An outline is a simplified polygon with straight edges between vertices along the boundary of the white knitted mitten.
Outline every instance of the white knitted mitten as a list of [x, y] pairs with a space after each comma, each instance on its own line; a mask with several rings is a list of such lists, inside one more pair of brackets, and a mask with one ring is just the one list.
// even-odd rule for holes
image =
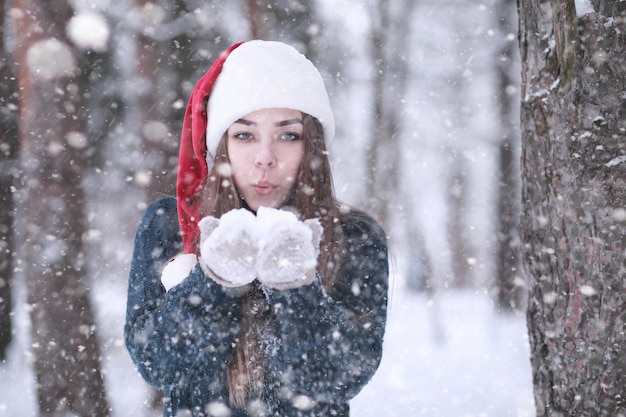
[[[220, 219], [209, 216], [202, 219], [198, 224], [201, 233], [200, 244], [200, 257], [201, 265], [210, 276], [224, 286], [240, 286], [252, 282], [256, 276], [255, 264], [258, 252], [258, 247], [256, 233], [256, 217], [246, 209], [236, 209], [223, 214]], [[208, 267], [208, 272], [204, 266]]]
[[257, 225], [259, 236], [259, 252], [256, 264], [258, 278], [262, 284], [278, 289], [287, 289], [294, 288], [311, 283], [314, 280], [320, 241], [323, 229], [318, 220], [314, 219], [299, 221], [293, 213], [287, 211], [261, 207], [257, 212]]

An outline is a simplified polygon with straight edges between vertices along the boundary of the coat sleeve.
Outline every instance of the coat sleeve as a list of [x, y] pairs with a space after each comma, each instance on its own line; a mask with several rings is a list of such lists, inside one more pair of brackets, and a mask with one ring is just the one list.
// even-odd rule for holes
[[343, 258], [338, 279], [330, 295], [325, 294], [319, 280], [309, 285], [286, 291], [264, 289], [276, 316], [275, 328], [279, 341], [274, 347], [274, 355], [267, 355], [269, 368], [273, 378], [292, 390], [294, 395], [308, 395], [312, 400], [333, 403], [343, 403], [354, 397], [369, 381], [378, 367], [382, 356], [382, 347], [386, 321], [388, 281], [388, 258], [386, 240], [383, 230], [370, 218], [363, 213], [352, 213], [343, 220], [344, 233]]
[[169, 385], [187, 385], [201, 378], [207, 383], [207, 378], [222, 383], [234, 336], [238, 330], [239, 316], [239, 295], [233, 290], [226, 289], [205, 276], [197, 264], [186, 279], [167, 293], [160, 281], [160, 273], [166, 262], [182, 250], [176, 211], [176, 201], [172, 197], [159, 200], [149, 206], [138, 228], [129, 279], [125, 332], [125, 343], [132, 359], [141, 374], [148, 383], [158, 387]]

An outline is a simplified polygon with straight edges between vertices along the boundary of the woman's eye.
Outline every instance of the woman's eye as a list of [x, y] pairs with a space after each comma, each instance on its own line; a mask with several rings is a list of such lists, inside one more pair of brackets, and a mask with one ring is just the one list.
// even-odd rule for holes
[[233, 137], [240, 140], [245, 141], [252, 139], [252, 134], [248, 132], [241, 132], [234, 134]]
[[285, 141], [294, 141], [300, 139], [300, 134], [293, 132], [285, 132], [280, 135], [281, 139]]

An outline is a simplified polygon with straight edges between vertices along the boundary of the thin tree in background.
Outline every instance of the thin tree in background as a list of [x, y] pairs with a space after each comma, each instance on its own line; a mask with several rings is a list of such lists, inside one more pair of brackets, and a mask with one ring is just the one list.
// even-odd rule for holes
[[407, 87], [410, 76], [410, 31], [413, 13], [417, 5], [417, 0], [374, 0], [369, 5], [370, 33], [369, 44], [372, 66], [373, 123], [366, 147], [366, 187], [367, 193], [363, 206], [381, 222], [389, 226], [392, 214], [402, 208], [403, 228], [407, 244], [407, 283], [412, 289], [425, 290], [434, 294], [436, 290], [432, 278], [432, 265], [427, 253], [421, 230], [419, 230], [415, 209], [409, 198], [409, 192], [402, 189], [400, 178], [403, 169], [402, 146], [400, 135], [405, 112]]
[[311, 61], [316, 62], [318, 50], [316, 44], [320, 25], [316, 7], [315, 0], [302, 0], [295, 2], [291, 0], [275, 0], [271, 1], [247, 0], [246, 3], [248, 20], [252, 39], [276, 40], [288, 43], [306, 55]]
[[[166, 113], [164, 102], [170, 98], [169, 89], [169, 80], [161, 75], [161, 67], [167, 55], [167, 48], [164, 42], [157, 41], [155, 35], [161, 22], [157, 20], [149, 20], [149, 16], [155, 14], [151, 9], [159, 6], [150, 0], [136, 0], [136, 12], [144, 17], [141, 21], [143, 23], [136, 33], [136, 78], [134, 82], [140, 86], [139, 93], [136, 98], [137, 103], [132, 103], [133, 111], [137, 111], [138, 121], [136, 126], [140, 140], [140, 157], [137, 162], [134, 182], [146, 191], [146, 202], [154, 201], [159, 195], [174, 194], [176, 171], [169, 163], [169, 158], [172, 154], [172, 147], [168, 146], [168, 139], [172, 136]], [[174, 153], [178, 149], [174, 146]]]
[[476, 258], [472, 255], [473, 249], [471, 239], [469, 235], [468, 217], [466, 204], [468, 191], [466, 166], [467, 162], [463, 157], [458, 155], [450, 148], [450, 153], [456, 162], [450, 165], [452, 171], [449, 178], [448, 197], [448, 215], [447, 230], [451, 259], [450, 259], [452, 276], [448, 284], [454, 288], [471, 288], [475, 284], [472, 276], [473, 260]]
[[209, 66], [208, 54], [216, 55], [220, 49], [220, 45], [215, 45], [212, 38], [218, 38], [211, 27], [203, 27], [192, 12], [195, 5], [185, 0], [165, 1], [136, 0], [134, 11], [138, 22], [132, 34], [136, 57], [132, 85], [139, 86], [137, 96], [130, 95], [126, 97], [132, 118], [131, 124], [136, 129], [139, 140], [138, 153], [131, 167], [134, 171], [135, 183], [145, 192], [147, 203], [165, 195], [173, 195], [175, 191], [179, 138], [182, 121], [190, 88]]
[[369, 193], [366, 197], [365, 207], [384, 224], [388, 224], [393, 200], [399, 190], [399, 180], [401, 161], [401, 153], [399, 139], [409, 69], [410, 35], [410, 24], [416, 0], [395, 1], [391, 0], [375, 0], [370, 5], [369, 11], [371, 28], [370, 45], [373, 79], [373, 122], [369, 142], [366, 147], [368, 168], [366, 182]]
[[100, 355], [85, 268], [83, 237], [86, 233], [81, 182], [87, 139], [83, 131], [82, 97], [83, 87], [79, 82], [76, 52], [66, 40], [65, 27], [73, 12], [69, 4], [60, 0], [41, 2], [18, 0], [13, 3], [16, 29], [15, 58], [18, 68], [21, 181], [18, 200], [24, 237], [21, 243], [24, 269], [27, 284], [32, 332], [31, 336], [40, 415], [45, 417], [71, 414], [86, 417], [109, 416], [109, 409], [99, 362]]
[[[472, 184], [470, 173], [471, 164], [467, 151], [466, 136], [470, 126], [474, 110], [471, 95], [472, 80], [471, 75], [474, 57], [472, 52], [468, 54], [468, 46], [460, 42], [450, 43], [448, 52], [453, 58], [453, 64], [448, 68], [440, 68], [441, 73], [446, 71], [445, 81], [446, 87], [454, 91], [455, 99], [445, 111], [450, 121], [446, 129], [448, 144], [442, 147], [449, 170], [447, 176], [447, 211], [446, 232], [450, 256], [450, 266], [451, 276], [445, 280], [448, 286], [455, 288], [472, 288], [478, 281], [473, 274], [477, 259], [477, 249], [471, 239], [472, 225], [470, 221], [470, 199]], [[455, 38], [471, 35], [463, 30], [467, 19], [467, 15], [458, 12], [458, 5], [448, 3], [441, 6], [450, 10], [449, 16], [446, 20], [456, 29]]]
[[623, 102], [626, 89], [626, 2], [596, 0], [577, 4], [588, 8], [577, 12], [575, 0], [520, 0], [518, 4], [520, 16], [520, 39], [522, 70], [522, 218], [520, 227], [524, 248], [524, 258], [530, 289], [527, 314], [537, 416], [624, 416], [626, 412], [626, 294], [624, 287], [626, 267], [626, 109]]
[[[15, 80], [13, 72], [12, 61], [5, 47], [4, 25], [0, 25], [0, 361], [5, 359], [8, 347], [12, 340], [12, 282], [14, 251], [14, 230], [13, 226], [14, 218], [14, 211], [13, 192], [14, 178], [17, 174], [17, 166], [16, 162], [18, 145], [17, 116], [17, 104]], [[5, 16], [6, 4], [5, 0], [0, 0], [0, 7], [1, 15]]]
[[263, 6], [267, 3], [256, 0], [247, 0], [246, 3], [248, 20], [251, 34], [253, 39], [263, 39], [267, 40], [269, 31], [265, 14], [267, 8]]
[[521, 249], [518, 230], [520, 209], [519, 152], [520, 139], [519, 134], [519, 92], [518, 57], [515, 33], [517, 29], [515, 20], [517, 16], [515, 0], [502, 0], [496, 4], [499, 23], [499, 40], [501, 44], [496, 61], [496, 74], [499, 83], [497, 101], [500, 119], [500, 134], [498, 150], [499, 158], [498, 181], [496, 185], [497, 214], [496, 271], [495, 284], [497, 307], [504, 311], [520, 310], [526, 302], [526, 287], [521, 266]]

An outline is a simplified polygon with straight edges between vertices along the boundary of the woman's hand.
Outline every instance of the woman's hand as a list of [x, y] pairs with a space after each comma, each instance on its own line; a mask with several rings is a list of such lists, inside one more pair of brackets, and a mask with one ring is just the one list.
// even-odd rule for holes
[[202, 219], [198, 224], [201, 236], [200, 241], [200, 259], [201, 265], [209, 275], [221, 284], [227, 286], [239, 286], [251, 283], [255, 278], [257, 274], [255, 269], [257, 256], [259, 250], [256, 235], [256, 217], [246, 209], [236, 209], [222, 215], [220, 219], [209, 216]]
[[256, 265], [259, 281], [263, 284], [276, 289], [287, 289], [294, 288], [311, 283], [314, 280], [320, 241], [323, 229], [317, 219], [310, 219], [303, 222], [298, 220], [294, 214], [286, 211], [261, 207], [257, 213], [257, 221], [259, 238], [259, 252]]

